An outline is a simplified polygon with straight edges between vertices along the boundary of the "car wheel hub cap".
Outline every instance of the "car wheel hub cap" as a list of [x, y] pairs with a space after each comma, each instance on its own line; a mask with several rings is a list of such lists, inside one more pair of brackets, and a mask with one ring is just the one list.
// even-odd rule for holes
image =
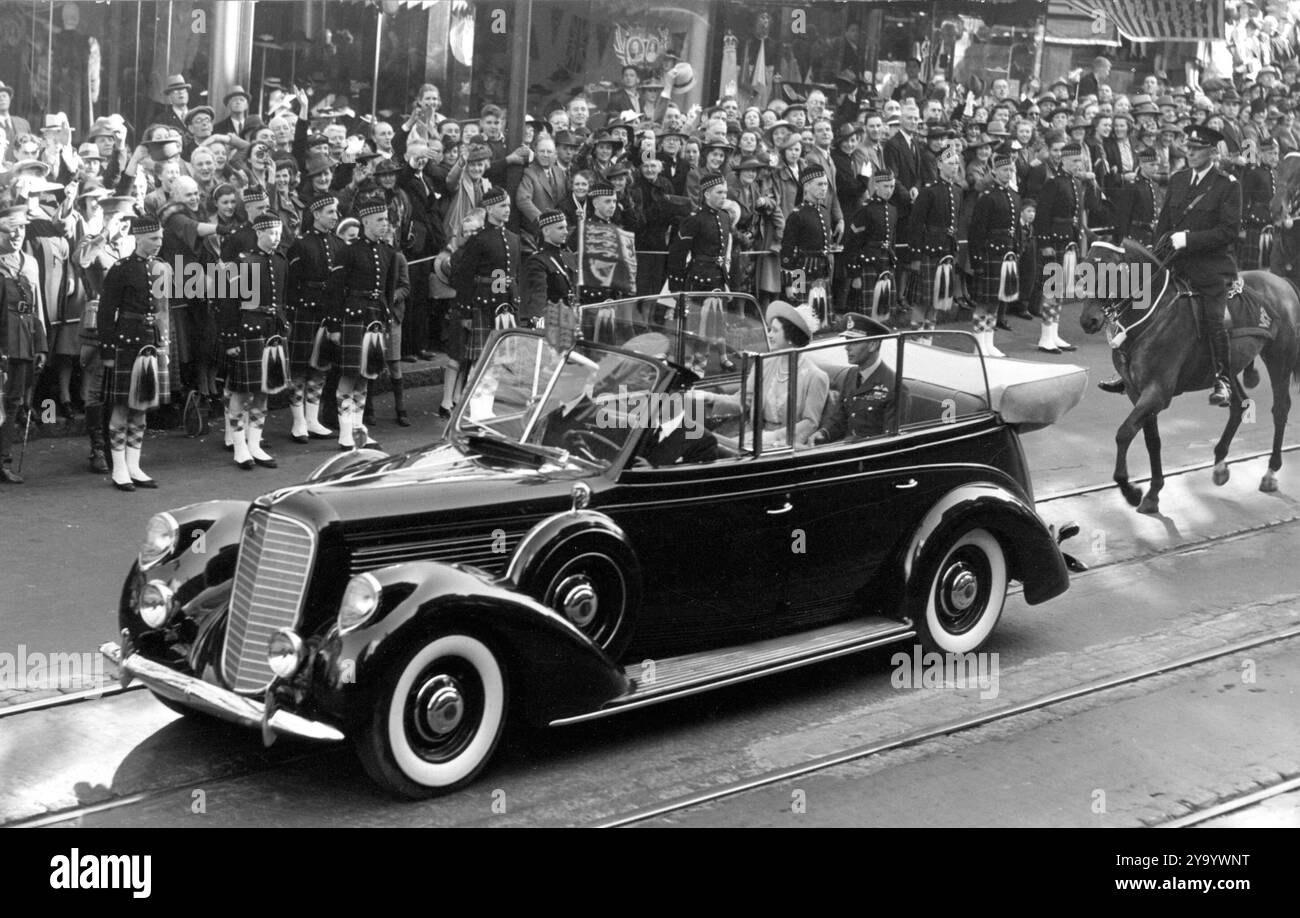
[[461, 724], [465, 711], [465, 704], [459, 684], [450, 676], [443, 675], [434, 678], [421, 689], [420, 696], [424, 724], [430, 734], [437, 736], [444, 736], [452, 732]]
[[580, 628], [588, 627], [596, 617], [599, 607], [599, 601], [595, 590], [590, 581], [584, 576], [573, 576], [563, 581], [557, 591], [561, 611], [568, 619]]
[[947, 593], [949, 607], [958, 612], [963, 612], [970, 608], [977, 598], [979, 587], [977, 576], [964, 564], [959, 564], [949, 573]]

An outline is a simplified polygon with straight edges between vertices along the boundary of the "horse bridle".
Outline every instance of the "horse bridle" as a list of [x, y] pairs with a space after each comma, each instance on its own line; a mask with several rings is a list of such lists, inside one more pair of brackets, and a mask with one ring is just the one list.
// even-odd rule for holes
[[[1111, 347], [1116, 348], [1122, 345], [1130, 333], [1148, 321], [1163, 300], [1171, 282], [1175, 282], [1175, 294], [1170, 303], [1191, 295], [1191, 290], [1178, 284], [1168, 265], [1175, 253], [1166, 236], [1152, 249], [1154, 255], [1167, 248], [1169, 252], [1156, 266], [1156, 270], [1164, 274], [1164, 282], [1159, 293], [1136, 321], [1125, 327], [1120, 321], [1120, 317], [1129, 310], [1134, 301], [1135, 296], [1119, 297], [1104, 301], [1100, 309], [1106, 324], [1107, 337]], [[1100, 243], [1115, 251], [1122, 252], [1118, 247], [1105, 243]], [[1088, 259], [1089, 263], [1098, 266], [1102, 264], [1101, 260]]]

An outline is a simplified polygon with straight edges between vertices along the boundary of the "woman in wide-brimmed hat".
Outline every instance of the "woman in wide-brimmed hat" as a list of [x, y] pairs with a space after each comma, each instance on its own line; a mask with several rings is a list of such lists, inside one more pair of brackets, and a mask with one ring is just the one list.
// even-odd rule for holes
[[[806, 445], [810, 436], [819, 428], [829, 389], [829, 381], [825, 372], [810, 359], [798, 360], [795, 383], [795, 405], [789, 406], [789, 361], [775, 358], [765, 362], [763, 377], [763, 441], [765, 448], [778, 448], [788, 445], [787, 436], [788, 428], [787, 409], [792, 411], [795, 424], [795, 446]], [[774, 351], [806, 347], [820, 326], [808, 305], [796, 307], [783, 300], [775, 300], [767, 306], [765, 315], [769, 350]], [[716, 415], [737, 414], [749, 408], [753, 400], [753, 374], [750, 374], [744, 397], [704, 391], [705, 405]], [[734, 448], [747, 448], [744, 443], [729, 443]]]
[[492, 158], [491, 148], [483, 144], [470, 143], [461, 146], [461, 158], [448, 172], [447, 185], [451, 193], [451, 199], [444, 216], [444, 231], [449, 238], [459, 231], [465, 217], [480, 204], [481, 199], [491, 188], [491, 184], [484, 176]]

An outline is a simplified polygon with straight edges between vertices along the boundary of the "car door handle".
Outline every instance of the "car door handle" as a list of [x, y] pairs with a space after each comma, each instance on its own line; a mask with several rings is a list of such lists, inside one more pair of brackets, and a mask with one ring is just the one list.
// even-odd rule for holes
[[910, 478], [905, 482], [895, 484], [895, 488], [901, 490], [910, 489], [915, 487], [918, 485], [918, 481], [914, 478]]
[[769, 515], [778, 515], [786, 513], [792, 509], [792, 505], [788, 500], [784, 505], [778, 508], [769, 509], [765, 512]]

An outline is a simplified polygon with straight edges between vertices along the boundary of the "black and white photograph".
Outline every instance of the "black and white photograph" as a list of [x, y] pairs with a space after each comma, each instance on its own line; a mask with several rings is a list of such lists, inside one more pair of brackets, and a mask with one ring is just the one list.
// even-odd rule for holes
[[[170, 844], [160, 832], [131, 835], [142, 861], [112, 862], [117, 831], [196, 828], [1300, 828], [1300, 575], [1300, 233], [1300, 0], [664, 0], [5, 0], [0, 18], [0, 827], [92, 829], [41, 858], [34, 886], [159, 898]], [[1200, 892], [1223, 904], [1252, 889], [1254, 832], [1187, 844], [1098, 841], [1090, 864], [1071, 864], [1086, 893]], [[1077, 835], [1019, 841], [1031, 858]]]

